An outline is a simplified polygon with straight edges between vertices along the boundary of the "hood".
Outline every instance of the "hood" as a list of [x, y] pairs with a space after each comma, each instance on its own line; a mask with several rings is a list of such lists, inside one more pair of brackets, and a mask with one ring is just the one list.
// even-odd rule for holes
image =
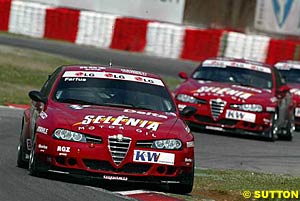
[[177, 90], [177, 94], [180, 93], [188, 94], [200, 99], [206, 99], [220, 98], [224, 99], [228, 101], [231, 100], [235, 102], [242, 102], [240, 103], [247, 102], [257, 103], [263, 100], [272, 99], [273, 95], [271, 90], [254, 88], [255, 87], [244, 86], [228, 83], [215, 82], [207, 81], [200, 81], [192, 79], [185, 83]]
[[290, 92], [292, 93], [293, 97], [294, 100], [298, 103], [300, 103], [300, 84], [288, 84], [288, 85], [290, 88]]
[[170, 131], [178, 119], [175, 113], [162, 112], [158, 111], [140, 110], [129, 109], [113, 107], [99, 106], [78, 105], [63, 103], [56, 103], [54, 107], [49, 107], [47, 112], [49, 117], [51, 116], [55, 118], [54, 122], [57, 128], [61, 127], [62, 128], [70, 129], [73, 131], [79, 132], [87, 134], [103, 136], [104, 135], [114, 135], [121, 134], [125, 136], [145, 138], [145, 140], [155, 138], [166, 137], [169, 135]]

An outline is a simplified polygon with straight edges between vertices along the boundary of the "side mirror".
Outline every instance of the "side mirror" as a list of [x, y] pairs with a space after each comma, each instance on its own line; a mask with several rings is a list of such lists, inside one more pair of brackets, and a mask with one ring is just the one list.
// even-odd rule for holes
[[28, 95], [29, 95], [29, 96], [32, 100], [37, 102], [41, 102], [45, 104], [47, 101], [46, 97], [45, 97], [38, 91], [30, 91]]
[[278, 93], [287, 93], [290, 89], [290, 87], [288, 85], [284, 85], [282, 86], [278, 89]]
[[188, 80], [188, 77], [186, 73], [184, 72], [180, 72], [178, 75], [179, 77], [186, 80], [187, 78]]
[[197, 112], [197, 108], [191, 106], [187, 106], [181, 111], [180, 112], [180, 116], [188, 118], [195, 114]]

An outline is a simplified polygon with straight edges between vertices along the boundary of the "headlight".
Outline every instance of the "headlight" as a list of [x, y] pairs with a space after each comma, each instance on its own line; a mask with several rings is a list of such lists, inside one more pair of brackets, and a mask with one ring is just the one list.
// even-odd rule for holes
[[176, 139], [169, 139], [165, 140], [158, 140], [154, 141], [151, 147], [151, 148], [162, 149], [168, 149], [177, 150], [182, 148], [182, 142], [180, 140]]
[[185, 94], [178, 94], [176, 98], [178, 100], [184, 102], [199, 104], [205, 104], [206, 102], [207, 101], [199, 99], [192, 97], [194, 96], [190, 96]]
[[63, 129], [56, 129], [53, 134], [53, 138], [61, 140], [65, 140], [79, 142], [86, 142], [86, 138], [85, 135], [84, 135], [80, 133], [75, 132]]
[[232, 107], [231, 108], [237, 109], [245, 111], [257, 112], [261, 112], [263, 111], [263, 107], [261, 105], [257, 104], [234, 104], [230, 106]]

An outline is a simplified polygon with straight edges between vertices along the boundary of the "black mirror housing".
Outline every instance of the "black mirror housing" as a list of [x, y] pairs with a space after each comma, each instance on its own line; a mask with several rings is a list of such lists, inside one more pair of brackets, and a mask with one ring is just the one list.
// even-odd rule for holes
[[38, 91], [30, 91], [28, 95], [29, 95], [29, 96], [32, 100], [37, 102], [41, 102], [45, 104], [47, 101], [46, 97], [45, 97]]
[[193, 115], [197, 112], [197, 108], [191, 106], [187, 106], [181, 111], [180, 112], [180, 116], [187, 118], [191, 117]]

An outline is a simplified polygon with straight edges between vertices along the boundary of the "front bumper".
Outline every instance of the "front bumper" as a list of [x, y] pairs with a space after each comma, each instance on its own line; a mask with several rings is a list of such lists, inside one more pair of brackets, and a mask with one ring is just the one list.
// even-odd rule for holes
[[[195, 127], [202, 129], [233, 133], [249, 135], [262, 136], [266, 133], [271, 129], [271, 118], [272, 116], [270, 112], [263, 112], [257, 113], [234, 110], [228, 108], [224, 108], [223, 114], [222, 112], [219, 117], [215, 119], [212, 117], [211, 110], [206, 106], [197, 106], [197, 113], [188, 118], [184, 118], [190, 126]], [[178, 104], [179, 108], [183, 108], [186, 106], [191, 106], [195, 107], [195, 105], [184, 104], [180, 103], [182, 104]], [[227, 110], [235, 112], [229, 119], [227, 116]], [[246, 117], [242, 115], [249, 115], [249, 118], [244, 118]]]
[[[188, 174], [193, 171], [194, 155], [194, 148], [185, 148], [179, 151], [169, 151], [155, 150], [147, 148], [134, 147], [135, 142], [132, 142], [124, 159], [119, 165], [116, 165], [112, 158], [107, 142], [104, 139], [102, 144], [84, 143], [71, 142], [53, 139], [51, 136], [37, 133], [35, 153], [38, 158], [40, 171], [48, 171], [80, 176], [94, 177], [99, 179], [125, 181], [131, 181], [136, 182], [150, 180], [147, 182], [156, 183], [162, 183], [166, 182], [177, 183], [185, 181], [183, 175]], [[134, 161], [134, 150], [142, 150], [148, 153], [158, 152], [161, 153], [163, 152], [175, 155], [174, 164], [152, 163], [152, 161], [138, 162]]]

